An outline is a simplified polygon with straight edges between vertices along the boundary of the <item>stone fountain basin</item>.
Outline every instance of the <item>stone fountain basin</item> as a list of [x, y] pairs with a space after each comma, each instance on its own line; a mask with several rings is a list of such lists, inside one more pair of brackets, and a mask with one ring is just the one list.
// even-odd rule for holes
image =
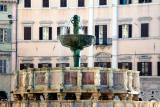
[[69, 34], [67, 35], [60, 35], [59, 38], [61, 42], [62, 45], [66, 47], [69, 47], [72, 51], [72, 49], [75, 50], [73, 49], [78, 49], [82, 50], [84, 48], [92, 45], [94, 41], [94, 36], [90, 35], [78, 34]]

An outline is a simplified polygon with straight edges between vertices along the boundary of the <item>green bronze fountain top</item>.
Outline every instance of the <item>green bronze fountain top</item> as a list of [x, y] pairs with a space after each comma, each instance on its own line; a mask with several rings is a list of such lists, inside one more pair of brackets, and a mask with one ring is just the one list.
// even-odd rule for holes
[[73, 25], [73, 30], [74, 34], [79, 34], [79, 27], [80, 17], [78, 15], [74, 15], [71, 19], [72, 20], [70, 20]]
[[79, 27], [80, 17], [78, 15], [74, 15], [70, 20], [73, 25], [73, 33], [75, 34], [72, 34], [60, 35], [59, 38], [61, 42], [62, 45], [66, 47], [69, 47], [71, 50], [73, 54], [73, 62], [74, 67], [79, 67], [80, 65], [80, 54], [81, 50], [82, 50], [86, 47], [87, 47], [91, 46], [94, 40], [94, 36], [85, 34], [79, 34]]

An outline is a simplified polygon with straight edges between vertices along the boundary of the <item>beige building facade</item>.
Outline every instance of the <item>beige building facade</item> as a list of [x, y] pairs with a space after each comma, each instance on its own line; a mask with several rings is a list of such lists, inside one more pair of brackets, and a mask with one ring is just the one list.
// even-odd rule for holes
[[[140, 71], [141, 79], [141, 94], [139, 97], [143, 100], [155, 100], [159, 101], [160, 97], [157, 96], [160, 92], [158, 91], [160, 70], [160, 12], [159, 14], [160, 6], [160, 0], [19, 0], [18, 11], [18, 35], [17, 39], [18, 45], [18, 57], [17, 64], [19, 69], [23, 69], [28, 67], [33, 68], [51, 67], [68, 66], [73, 67], [73, 59], [72, 54], [70, 49], [62, 46], [58, 38], [59, 35], [64, 34], [73, 34], [73, 28], [70, 22], [71, 17], [76, 14], [81, 17], [80, 26], [80, 34], [89, 34], [95, 36], [95, 44], [88, 48], [84, 49], [81, 53], [81, 66], [88, 67], [101, 67], [114, 68], [131, 69]], [[149, 84], [145, 81], [150, 81]]]

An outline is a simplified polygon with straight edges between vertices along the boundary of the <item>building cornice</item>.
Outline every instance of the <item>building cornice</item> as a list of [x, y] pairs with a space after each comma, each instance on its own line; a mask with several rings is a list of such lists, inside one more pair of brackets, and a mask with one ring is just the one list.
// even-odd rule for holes
[[151, 20], [153, 18], [151, 17], [139, 17], [138, 20], [140, 21]]
[[24, 21], [20, 22], [23, 24], [33, 24], [35, 22], [31, 20], [26, 20]]
[[12, 3], [10, 2], [15, 3], [18, 1], [16, 0], [0, 0], [0, 2], [9, 2]]

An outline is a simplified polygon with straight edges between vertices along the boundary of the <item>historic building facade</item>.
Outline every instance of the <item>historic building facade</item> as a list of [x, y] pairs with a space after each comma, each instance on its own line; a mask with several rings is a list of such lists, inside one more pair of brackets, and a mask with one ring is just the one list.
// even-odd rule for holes
[[18, 36], [17, 40], [18, 44], [18, 52], [17, 63], [18, 69], [23, 69], [28, 67], [33, 68], [52, 67], [67, 66], [65, 67], [73, 66], [73, 62], [72, 55], [71, 51], [67, 48], [63, 47], [60, 43], [59, 39], [59, 35], [64, 34], [73, 34], [73, 28], [70, 22], [71, 17], [76, 14], [81, 17], [80, 28], [80, 34], [86, 34], [95, 35], [95, 44], [88, 48], [84, 49], [81, 53], [81, 66], [88, 67], [107, 67], [127, 69], [131, 69], [140, 71], [141, 81], [141, 91], [140, 99], [145, 100], [156, 100], [160, 101], [159, 91], [160, 60], [160, 12], [159, 14], [160, 6], [160, 0], [39, 0], [20, 0], [18, 7]]
[[14, 88], [12, 83], [14, 83], [13, 80], [13, 74], [16, 69], [16, 13], [17, 1], [15, 0], [0, 0], [0, 100], [11, 100], [11, 90], [12, 92]]

